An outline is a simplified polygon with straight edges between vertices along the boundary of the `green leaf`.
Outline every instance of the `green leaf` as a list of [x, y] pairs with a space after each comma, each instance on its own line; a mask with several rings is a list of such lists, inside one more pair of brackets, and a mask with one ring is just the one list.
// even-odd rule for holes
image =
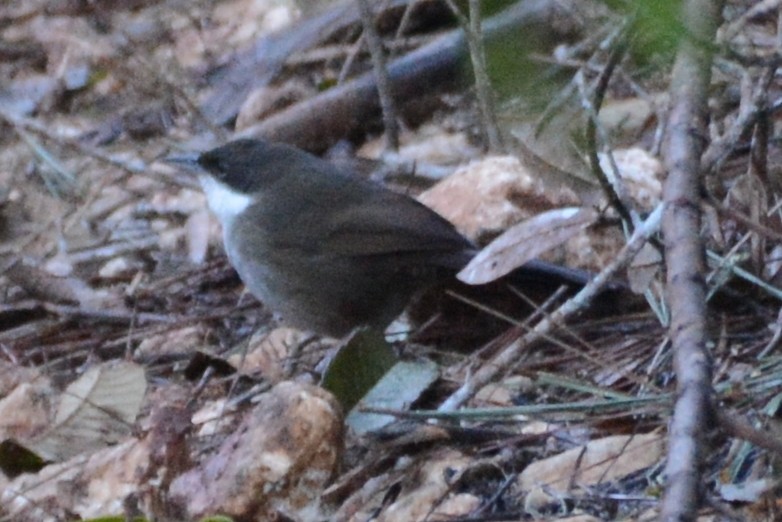
[[373, 329], [364, 328], [354, 331], [334, 358], [324, 374], [321, 385], [337, 397], [345, 411], [349, 411], [383, 376], [394, 364], [397, 359], [393, 349], [386, 341], [382, 333]]

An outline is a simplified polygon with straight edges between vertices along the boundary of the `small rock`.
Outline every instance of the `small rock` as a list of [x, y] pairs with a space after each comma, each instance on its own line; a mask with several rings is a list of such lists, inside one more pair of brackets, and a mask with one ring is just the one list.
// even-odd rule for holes
[[196, 519], [207, 514], [219, 513], [242, 520], [270, 520], [282, 515], [297, 520], [312, 520], [326, 518], [319, 515], [321, 493], [329, 484], [340, 462], [343, 444], [343, 420], [341, 408], [329, 393], [319, 387], [286, 381], [277, 385], [264, 395], [235, 432], [225, 440], [217, 453], [198, 467], [176, 478], [170, 488], [171, 498], [185, 510], [188, 519]]

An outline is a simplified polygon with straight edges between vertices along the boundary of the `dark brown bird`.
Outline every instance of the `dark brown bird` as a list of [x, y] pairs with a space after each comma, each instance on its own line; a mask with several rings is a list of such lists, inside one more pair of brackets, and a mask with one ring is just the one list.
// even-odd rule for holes
[[[415, 292], [454, 276], [476, 253], [476, 247], [456, 230], [450, 222], [416, 200], [354, 175], [328, 162], [294, 147], [260, 140], [241, 139], [198, 155], [166, 159], [197, 174], [211, 209], [222, 222], [225, 248], [230, 261], [249, 290], [268, 307], [281, 315], [287, 324], [324, 335], [339, 337], [362, 325], [383, 329], [401, 313]], [[528, 270], [547, 272], [548, 266], [534, 264]]]

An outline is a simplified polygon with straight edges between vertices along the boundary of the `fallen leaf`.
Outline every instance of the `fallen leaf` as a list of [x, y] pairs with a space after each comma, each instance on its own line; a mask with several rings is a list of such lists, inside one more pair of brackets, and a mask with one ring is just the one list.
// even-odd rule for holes
[[485, 284], [494, 281], [538, 257], [543, 253], [560, 245], [594, 223], [599, 215], [595, 209], [579, 207], [567, 207], [541, 213], [510, 228], [493, 241], [468, 263], [456, 277], [464, 282], [473, 285]]
[[350, 412], [346, 419], [346, 423], [359, 435], [379, 429], [395, 420], [395, 416], [359, 411], [364, 407], [403, 410], [420, 396], [440, 375], [436, 363], [428, 360], [419, 361], [401, 361], [396, 363], [375, 385]]
[[245, 375], [261, 375], [270, 382], [276, 383], [282, 380], [286, 375], [287, 367], [291, 362], [291, 357], [297, 346], [301, 346], [310, 335], [296, 329], [285, 327], [278, 327], [269, 332], [261, 330], [253, 334], [249, 340], [246, 352], [236, 353], [230, 356], [228, 360], [239, 372]]
[[[467, 516], [472, 505], [469, 501], [462, 505], [462, 510], [456, 510], [456, 505], [449, 502], [450, 497], [458, 496], [452, 490], [454, 484], [458, 478], [470, 465], [470, 460], [462, 454], [453, 450], [443, 450], [416, 466], [421, 468], [415, 473], [415, 479], [405, 483], [404, 488], [398, 498], [378, 513], [373, 513], [372, 518], [378, 522], [399, 522], [433, 520], [432, 514], [433, 509], [439, 511], [443, 505], [451, 515], [462, 516]], [[435, 520], [447, 520], [453, 517], [444, 516]]]
[[143, 368], [135, 364], [122, 361], [94, 366], [67, 388], [64, 392], [52, 427], [40, 437], [30, 442], [23, 442], [25, 446], [50, 461], [61, 461], [91, 449], [101, 448], [118, 441], [130, 433], [132, 425], [139, 411], [146, 389], [146, 380]]
[[529, 491], [541, 485], [546, 485], [546, 491], [552, 494], [566, 493], [571, 484], [585, 487], [620, 479], [632, 473], [648, 467], [659, 461], [663, 457], [664, 439], [660, 433], [654, 432], [649, 434], [628, 436], [622, 435], [605, 437], [545, 459], [534, 462], [525, 468], [518, 478], [519, 487], [523, 490]]
[[354, 332], [346, 342], [339, 350], [324, 373], [321, 385], [335, 395], [344, 409], [348, 411], [363, 398], [368, 391], [393, 367], [397, 359], [396, 355], [381, 333], [373, 329], [365, 328]]

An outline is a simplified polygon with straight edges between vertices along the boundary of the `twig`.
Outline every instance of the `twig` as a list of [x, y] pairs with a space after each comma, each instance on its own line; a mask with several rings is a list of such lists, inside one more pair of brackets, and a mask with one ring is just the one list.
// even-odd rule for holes
[[587, 124], [585, 133], [590, 167], [593, 175], [598, 181], [608, 202], [617, 212], [630, 231], [634, 229], [639, 219], [638, 214], [628, 209], [629, 205], [625, 203], [630, 201], [618, 167], [610, 150], [606, 151], [612, 172], [613, 184], [600, 164], [598, 153], [597, 134], [599, 129], [601, 140], [608, 146], [608, 135], [599, 123], [598, 113], [603, 102], [610, 78], [613, 72], [624, 54], [625, 45], [621, 42], [614, 47], [608, 60], [599, 77], [594, 89], [594, 99], [590, 100], [586, 92], [583, 80], [583, 72], [577, 73], [576, 77], [582, 80], [578, 82], [582, 96], [582, 105], [587, 112]]
[[[568, 84], [557, 93], [553, 97], [539, 117], [535, 127], [535, 137], [540, 136], [548, 125], [554, 118], [557, 113], [571, 100], [577, 89], [575, 76]], [[594, 36], [588, 40], [589, 47], [597, 47], [598, 49], [611, 48], [616, 40], [623, 32], [621, 28], [616, 28], [608, 33], [604, 38], [600, 35]], [[587, 62], [579, 61], [574, 64], [578, 69], [599, 72], [604, 69], [598, 62], [598, 58], [602, 53], [594, 52]], [[563, 59], [557, 59], [553, 62], [563, 67]], [[564, 66], [574, 62], [572, 60], [564, 59]], [[580, 47], [587, 47], [583, 43]]]
[[374, 24], [374, 16], [367, 0], [356, 0], [359, 8], [366, 41], [370, 51], [383, 117], [387, 147], [395, 151], [399, 149], [399, 129], [397, 116], [398, 112], [394, 99], [391, 81], [388, 74], [382, 42]]
[[[704, 176], [707, 176], [717, 171], [739, 143], [741, 137], [747, 129], [756, 123], [760, 112], [758, 108], [763, 104], [763, 100], [767, 99], [767, 94], [777, 66], [771, 66], [766, 69], [759, 80], [749, 100], [742, 100], [738, 116], [730, 127], [718, 138], [713, 140], [702, 154], [701, 163]], [[769, 107], [769, 112], [773, 113], [780, 105]]]
[[479, 0], [469, 0], [469, 19], [463, 14], [453, 0], [445, 1], [456, 17], [465, 34], [469, 48], [475, 81], [477, 98], [480, 110], [484, 134], [491, 152], [502, 152], [504, 148], [496, 117], [494, 98], [490, 80], [487, 72], [482, 32]]
[[721, 202], [712, 194], [707, 194], [707, 204], [713, 207], [716, 211], [724, 216], [736, 221], [745, 226], [756, 233], [761, 234], [768, 238], [778, 242], [782, 242], [782, 234], [754, 220], [733, 208], [730, 208], [728, 204]]
[[[347, 83], [328, 90], [315, 97], [295, 104], [268, 117], [262, 122], [243, 129], [235, 137], [262, 137], [295, 145], [310, 151], [322, 152], [333, 145], [339, 138], [365, 130], [368, 117], [380, 111], [373, 73], [366, 73]], [[465, 43], [464, 33], [459, 29], [447, 33], [431, 43], [388, 64], [389, 74], [399, 101], [415, 100], [417, 106], [428, 97], [421, 98], [422, 90], [430, 94], [452, 88], [462, 83], [458, 72], [462, 66]], [[483, 29], [488, 41], [497, 41], [505, 31], [511, 29], [521, 33], [553, 19], [569, 20], [569, 14], [558, 2], [533, 1], [518, 3], [487, 19]], [[551, 37], [561, 38], [575, 33], [574, 26], [555, 24]], [[413, 108], [412, 104], [400, 105], [403, 117]]]
[[41, 302], [42, 308], [49, 312], [64, 316], [100, 320], [106, 322], [125, 324], [168, 323], [175, 323], [187, 320], [168, 314], [160, 314], [141, 312], [130, 310], [89, 309], [82, 306], [73, 306], [56, 304], [48, 302]]
[[452, 411], [465, 403], [482, 387], [487, 384], [508, 366], [513, 364], [523, 349], [531, 343], [539, 340], [547, 335], [557, 323], [561, 323], [586, 306], [615, 275], [618, 271], [627, 266], [647, 241], [658, 229], [664, 206], [660, 204], [635, 231], [628, 242], [614, 259], [593, 279], [572, 298], [567, 301], [556, 311], [537, 324], [535, 328], [511, 344], [490, 361], [486, 363], [439, 407], [439, 411]]
[[577, 401], [567, 403], [547, 404], [535, 404], [507, 407], [470, 408], [457, 411], [427, 410], [404, 411], [382, 408], [359, 408], [363, 412], [391, 415], [401, 418], [419, 419], [468, 420], [472, 421], [485, 420], [494, 420], [525, 415], [546, 415], [568, 413], [576, 413], [580, 414], [632, 409], [643, 407], [669, 404], [673, 396], [664, 393], [663, 395], [617, 399]]
[[118, 159], [98, 149], [86, 145], [73, 138], [63, 136], [56, 134], [49, 128], [34, 120], [20, 116], [13, 115], [4, 110], [0, 110], [0, 119], [4, 120], [16, 129], [23, 129], [34, 133], [40, 135], [61, 145], [76, 151], [82, 154], [119, 168], [130, 174], [134, 174], [142, 172], [146, 170], [146, 166], [142, 160], [131, 162]]
[[731, 265], [725, 258], [707, 249], [706, 254], [708, 260], [718, 263], [722, 266], [728, 266], [728, 269], [737, 276], [757, 286], [771, 296], [779, 300], [782, 300], [782, 290], [764, 281], [755, 275], [740, 267]]
[[489, 499], [485, 500], [478, 508], [471, 513], [472, 516], [477, 516], [487, 511], [495, 505], [506, 491], [515, 483], [520, 473], [512, 473], [508, 475], [500, 486], [492, 495]]
[[69, 194], [76, 190], [77, 184], [75, 177], [69, 170], [22, 127], [10, 122], [16, 132], [38, 157], [56, 173], [58, 177], [53, 179], [44, 172], [41, 175], [48, 189], [54, 196], [58, 197], [62, 196], [60, 189], [63, 185], [67, 190]]
[[395, 38], [398, 39], [402, 38], [407, 29], [408, 25], [416, 6], [420, 3], [421, 0], [411, 0], [406, 6], [402, 17], [400, 21], [395, 34]]
[[352, 45], [348, 46], [348, 49], [344, 52], [345, 56], [343, 64], [337, 77], [337, 85], [343, 85], [347, 80], [353, 67], [354, 62], [361, 50], [365, 39], [362, 34]]
[[[294, 68], [295, 67], [309, 66], [344, 60], [344, 64], [341, 69], [337, 80], [338, 84], [344, 83], [351, 69], [350, 64], [356, 55], [360, 55], [363, 51], [363, 37], [359, 37], [355, 42], [349, 45], [345, 44], [338, 44], [326, 45], [290, 56], [286, 61], [287, 66]], [[421, 36], [412, 36], [396, 41], [388, 40], [384, 41], [384, 48], [388, 50], [390, 54], [403, 54], [433, 42], [436, 37], [431, 35], [423, 35]]]
[[96, 247], [78, 251], [72, 251], [68, 253], [69, 259], [73, 264], [95, 261], [120, 256], [132, 252], [139, 252], [157, 246], [159, 242], [158, 236], [149, 234], [145, 237], [137, 238], [123, 241], [107, 243]]
[[755, 428], [741, 417], [734, 413], [729, 411], [718, 410], [716, 413], [719, 424], [726, 432], [734, 437], [750, 442], [755, 445], [773, 452], [782, 457], [782, 441], [776, 434], [766, 433]]
[[752, 6], [739, 17], [724, 28], [718, 38], [719, 43], [731, 41], [744, 27], [752, 19], [759, 17], [777, 10], [782, 2], [779, 0], [763, 0]]
[[772, 338], [768, 341], [766, 345], [756, 357], [757, 360], [761, 360], [767, 357], [768, 354], [773, 351], [780, 345], [780, 340], [782, 340], [782, 306], [778, 313], [776, 321], [773, 326], [773, 331]]

